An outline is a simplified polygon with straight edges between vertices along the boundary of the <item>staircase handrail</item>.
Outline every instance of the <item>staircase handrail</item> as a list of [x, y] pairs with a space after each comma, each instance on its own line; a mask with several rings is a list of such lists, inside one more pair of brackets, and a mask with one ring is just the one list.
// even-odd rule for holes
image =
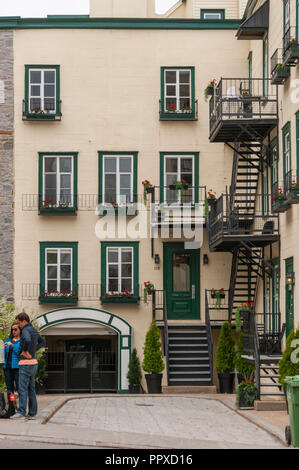
[[168, 326], [168, 312], [167, 308], [166, 293], [164, 289], [163, 291], [163, 312], [164, 332], [164, 353], [166, 360], [166, 364], [167, 378], [169, 381], [169, 347]]
[[213, 375], [213, 346], [212, 331], [211, 326], [209, 309], [208, 298], [207, 289], [205, 289], [205, 319], [207, 335], [208, 346], [209, 358], [209, 362], [211, 374], [211, 378]]

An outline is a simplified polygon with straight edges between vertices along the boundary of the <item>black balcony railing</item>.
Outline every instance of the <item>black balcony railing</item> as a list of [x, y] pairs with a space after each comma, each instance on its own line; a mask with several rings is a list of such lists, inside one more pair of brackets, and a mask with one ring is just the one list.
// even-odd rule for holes
[[271, 214], [271, 195], [254, 195], [248, 194], [233, 196], [225, 194], [215, 201], [210, 209], [208, 221], [208, 233], [210, 245], [219, 239], [229, 236], [240, 237], [262, 237], [271, 239], [279, 236], [279, 220], [277, 215]]
[[282, 345], [281, 345], [284, 329], [281, 324], [281, 313], [262, 313], [248, 312], [244, 311], [241, 316], [242, 316], [244, 350], [244, 353], [255, 356], [257, 348], [260, 355], [280, 355], [282, 351]]
[[[261, 129], [259, 131], [266, 135], [276, 123], [278, 116], [278, 94], [277, 87], [273, 86], [270, 79], [261, 79], [257, 78], [251, 79], [229, 78], [222, 78], [215, 88], [214, 94], [210, 100], [210, 139], [213, 141], [234, 141], [234, 132], [233, 121], [239, 136], [240, 132], [240, 126], [249, 121], [253, 130]], [[221, 140], [217, 139], [217, 134], [221, 131], [226, 130], [226, 134], [221, 136]], [[246, 132], [244, 136], [248, 139]]]
[[206, 290], [206, 308], [208, 309], [210, 322], [212, 324], [221, 324], [225, 322], [230, 320], [229, 317], [229, 291], [221, 288], [217, 288], [210, 290]]
[[177, 190], [173, 184], [168, 186], [156, 186], [152, 187], [147, 190], [147, 200], [146, 202], [150, 204], [151, 218], [151, 223], [155, 225], [179, 225], [183, 223], [202, 224], [205, 216], [205, 212], [206, 196], [207, 194], [205, 186], [189, 186], [182, 190]]
[[61, 121], [62, 114], [61, 111], [61, 100], [51, 100], [46, 104], [42, 105], [36, 101], [33, 97], [32, 99], [23, 100], [22, 119], [26, 121]]
[[285, 33], [283, 37], [283, 64], [287, 66], [294, 66], [298, 63], [299, 57], [299, 43], [298, 38], [297, 27], [290, 26], [288, 29]]
[[290, 74], [290, 69], [288, 66], [284, 66], [283, 63], [283, 50], [281, 49], [277, 49], [274, 53], [271, 58], [271, 82], [273, 85], [284, 84], [287, 79], [289, 78]]

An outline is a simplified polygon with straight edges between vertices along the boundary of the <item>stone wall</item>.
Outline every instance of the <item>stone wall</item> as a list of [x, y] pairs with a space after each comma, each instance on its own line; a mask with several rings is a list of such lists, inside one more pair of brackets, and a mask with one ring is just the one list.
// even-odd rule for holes
[[0, 32], [0, 296], [9, 300], [13, 300], [13, 250], [14, 228], [13, 197], [13, 144], [14, 110], [13, 87], [13, 31], [4, 30]]

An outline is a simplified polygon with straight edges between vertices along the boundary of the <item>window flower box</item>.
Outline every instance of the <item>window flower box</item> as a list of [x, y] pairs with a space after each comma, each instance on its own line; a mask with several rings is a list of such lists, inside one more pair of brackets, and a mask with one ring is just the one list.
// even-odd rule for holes
[[284, 66], [290, 66], [294, 65], [298, 62], [299, 58], [299, 45], [297, 39], [293, 38], [295, 39], [291, 39], [289, 44], [288, 45], [288, 46], [284, 52], [283, 63]]
[[111, 204], [106, 203], [108, 204], [103, 203], [98, 206], [98, 215], [100, 216], [111, 215], [115, 215], [136, 216], [137, 214], [137, 203], [131, 202], [133, 203], [127, 204], [117, 204], [116, 202], [112, 202]]
[[289, 205], [287, 203], [287, 198], [283, 199], [276, 199], [272, 200], [272, 212], [275, 213], [281, 213], [285, 212], [289, 209]]
[[116, 293], [113, 292], [109, 293], [105, 293], [101, 298], [102, 305], [103, 304], [138, 304], [139, 302], [139, 297], [130, 292], [119, 293], [115, 292]]
[[73, 305], [77, 304], [78, 300], [78, 296], [73, 292], [72, 293], [68, 292], [58, 292], [52, 293], [42, 292], [39, 297], [39, 303], [42, 304], [60, 304], [65, 305], [63, 304]]
[[75, 215], [76, 213], [76, 207], [73, 205], [69, 203], [64, 203], [58, 202], [57, 204], [52, 201], [54, 200], [45, 201], [44, 199], [40, 204], [39, 210], [39, 214], [44, 215]]
[[285, 80], [286, 80], [289, 78], [290, 74], [290, 67], [286, 66], [283, 66], [283, 64], [278, 64], [274, 71], [273, 69], [271, 83], [275, 85], [284, 84]]

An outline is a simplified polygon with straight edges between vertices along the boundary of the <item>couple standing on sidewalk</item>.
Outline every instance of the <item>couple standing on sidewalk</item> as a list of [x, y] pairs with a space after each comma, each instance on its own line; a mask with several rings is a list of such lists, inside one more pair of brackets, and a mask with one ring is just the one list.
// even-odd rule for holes
[[[30, 419], [34, 418], [37, 413], [37, 402], [35, 390], [35, 376], [37, 371], [38, 363], [34, 353], [45, 345], [45, 341], [34, 328], [30, 322], [29, 316], [25, 313], [19, 313], [16, 317], [21, 333], [18, 356], [19, 362], [18, 390], [19, 394], [19, 407], [14, 415], [9, 419], [22, 419], [26, 418]], [[27, 402], [28, 400], [29, 408], [28, 416], [26, 416]]]

